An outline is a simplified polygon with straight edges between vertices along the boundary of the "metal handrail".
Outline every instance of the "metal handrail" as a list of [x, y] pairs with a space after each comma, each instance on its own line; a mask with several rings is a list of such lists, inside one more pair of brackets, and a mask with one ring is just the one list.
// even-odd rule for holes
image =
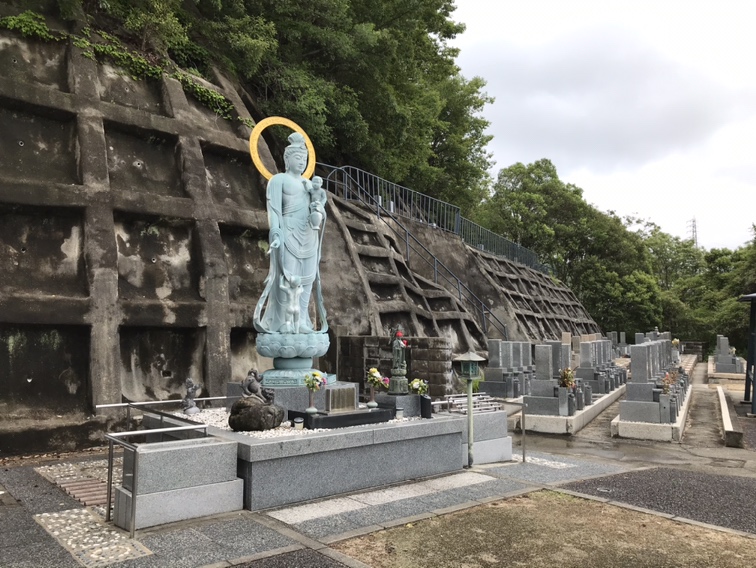
[[[457, 293], [460, 301], [465, 301], [472, 305], [474, 312], [480, 314], [481, 326], [484, 334], [488, 334], [488, 324], [491, 323], [502, 335], [504, 339], [508, 338], [507, 326], [497, 317], [475, 293], [424, 245], [388, 210], [370, 192], [365, 192], [356, 179], [345, 169], [318, 163], [322, 167], [331, 169], [325, 179], [325, 187], [338, 196], [338, 192], [332, 190], [329, 186], [329, 182], [339, 183], [331, 177], [338, 172], [342, 173], [355, 184], [359, 191], [355, 191], [342, 182], [344, 187], [344, 195], [348, 191], [354, 194], [357, 200], [369, 208], [374, 208], [379, 218], [383, 215], [391, 219], [399, 228], [401, 232], [392, 226], [388, 225], [394, 233], [405, 241], [406, 251], [406, 262], [410, 261], [410, 251], [414, 252], [434, 269], [434, 281], [437, 285], [440, 275]], [[371, 200], [372, 204], [366, 202], [362, 195]], [[417, 245], [421, 250], [416, 249]]]
[[[361, 192], [370, 196], [380, 205], [393, 214], [426, 224], [459, 235], [466, 244], [487, 252], [512, 260], [541, 272], [548, 273], [548, 267], [540, 263], [536, 253], [461, 216], [461, 211], [459, 207], [389, 181], [353, 166], [337, 167], [322, 163], [317, 164], [325, 169], [338, 169], [348, 174], [355, 181]], [[346, 187], [343, 196], [347, 200], [352, 199], [350, 187]]]
[[[120, 403], [102, 404], [94, 406], [96, 409], [107, 408], [129, 407], [148, 406], [164, 404], [177, 404], [181, 403], [182, 399], [171, 399], [169, 400], [146, 401], [138, 402], [130, 402]], [[194, 398], [195, 402], [200, 401], [221, 400], [229, 398], [241, 398], [239, 397], [233, 397], [222, 396], [218, 397], [210, 397]]]
[[[146, 407], [159, 405], [172, 404], [176, 405], [181, 403], [183, 399], [172, 399], [168, 400], [164, 400], [135, 402], [115, 403], [95, 405], [95, 409], [112, 408], [126, 408], [127, 412], [126, 420], [129, 425], [131, 421], [131, 409], [134, 408]], [[241, 398], [241, 395], [237, 396], [203, 397], [194, 399], [195, 402], [235, 399]], [[187, 420], [173, 414], [169, 415], [160, 411], [151, 409], [148, 411], [161, 416], [161, 424], [163, 416], [169, 416], [181, 420], [187, 421]]]

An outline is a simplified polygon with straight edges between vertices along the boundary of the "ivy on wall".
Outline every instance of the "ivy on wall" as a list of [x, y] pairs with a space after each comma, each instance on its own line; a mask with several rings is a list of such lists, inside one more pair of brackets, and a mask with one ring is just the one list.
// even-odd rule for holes
[[[124, 45], [119, 38], [102, 30], [93, 30], [88, 27], [83, 28], [79, 34], [52, 31], [41, 14], [31, 11], [26, 11], [18, 15], [0, 18], [0, 27], [20, 34], [24, 37], [48, 42], [70, 40], [74, 46], [82, 50], [82, 55], [95, 61], [108, 60], [125, 70], [134, 80], [143, 79], [160, 79], [164, 74], [179, 81], [185, 91], [195, 98], [198, 102], [222, 118], [232, 121], [234, 113], [234, 107], [228, 99], [216, 90], [206, 87], [190, 73], [183, 70], [167, 58], [156, 59], [154, 63], [149, 61], [146, 57]], [[238, 117], [241, 122], [252, 128], [251, 121]]]

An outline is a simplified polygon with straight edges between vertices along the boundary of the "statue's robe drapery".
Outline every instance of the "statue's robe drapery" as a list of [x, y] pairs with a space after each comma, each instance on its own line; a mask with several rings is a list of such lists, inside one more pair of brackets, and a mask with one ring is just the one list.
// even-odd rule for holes
[[[326, 314], [323, 302], [319, 271], [325, 216], [319, 230], [309, 224], [310, 204], [310, 194], [305, 188], [306, 178], [281, 172], [270, 179], [266, 190], [269, 223], [271, 227], [270, 240], [279, 239], [279, 247], [270, 249], [270, 270], [265, 282], [265, 287], [256, 307], [254, 315], [254, 325], [257, 332], [273, 333], [281, 331], [287, 325], [286, 310], [289, 296], [278, 286], [282, 275], [288, 282], [294, 276], [300, 276], [303, 291], [300, 297], [300, 311], [299, 320], [309, 332], [313, 331], [308, 308], [313, 286], [315, 290], [316, 309], [322, 327], [318, 332], [327, 332]], [[299, 330], [291, 330], [294, 334]]]

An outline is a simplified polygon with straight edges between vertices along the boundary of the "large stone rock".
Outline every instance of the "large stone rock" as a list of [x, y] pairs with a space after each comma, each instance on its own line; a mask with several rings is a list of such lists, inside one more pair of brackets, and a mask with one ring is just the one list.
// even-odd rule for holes
[[275, 428], [279, 426], [283, 420], [286, 411], [283, 407], [273, 404], [267, 404], [254, 397], [238, 399], [232, 406], [229, 418], [229, 426], [235, 431], [261, 431]]

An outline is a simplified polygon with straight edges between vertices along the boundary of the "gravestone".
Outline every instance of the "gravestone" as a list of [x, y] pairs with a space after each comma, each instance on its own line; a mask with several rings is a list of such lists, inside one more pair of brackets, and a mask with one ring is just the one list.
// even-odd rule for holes
[[534, 381], [531, 385], [531, 396], [538, 397], [554, 397], [554, 388], [558, 387], [558, 381], [554, 379], [550, 379], [548, 380], [538, 380]]
[[649, 360], [650, 352], [647, 345], [638, 344], [631, 346], [631, 358], [630, 369], [633, 383], [644, 383], [649, 381], [650, 377], [650, 365]]
[[715, 372], [720, 373], [744, 373], [745, 371], [744, 366], [740, 358], [730, 352], [729, 338], [725, 336], [719, 335], [717, 337], [717, 345], [715, 357]]
[[498, 339], [489, 339], [487, 343], [489, 358], [489, 367], [500, 368], [507, 366], [502, 363], [503, 359], [503, 341]]
[[580, 344], [580, 368], [590, 368], [594, 367], [594, 342], [585, 342]]
[[555, 397], [548, 398], [546, 397], [542, 397], [524, 396], [524, 403], [527, 404], [527, 415], [546, 415], [559, 416], [559, 399]]
[[[579, 352], [580, 357], [579, 362], [579, 366], [575, 371], [576, 378], [586, 381], [592, 381], [596, 379], [597, 375], [597, 370], [594, 364], [595, 350], [595, 342], [590, 342], [586, 341], [580, 343]], [[594, 392], [601, 392], [603, 391], [599, 388]]]
[[554, 350], [551, 345], [535, 345], [535, 359], [536, 379], [543, 380], [548, 380], [553, 378], [554, 374], [553, 361], [554, 363]]
[[653, 392], [656, 386], [652, 383], [635, 383], [634, 381], [626, 384], [626, 394], [627, 400], [643, 402], [654, 402], [654, 397]]
[[650, 402], [628, 401], [620, 401], [620, 421], [637, 422], [660, 423], [660, 404], [655, 402]]

